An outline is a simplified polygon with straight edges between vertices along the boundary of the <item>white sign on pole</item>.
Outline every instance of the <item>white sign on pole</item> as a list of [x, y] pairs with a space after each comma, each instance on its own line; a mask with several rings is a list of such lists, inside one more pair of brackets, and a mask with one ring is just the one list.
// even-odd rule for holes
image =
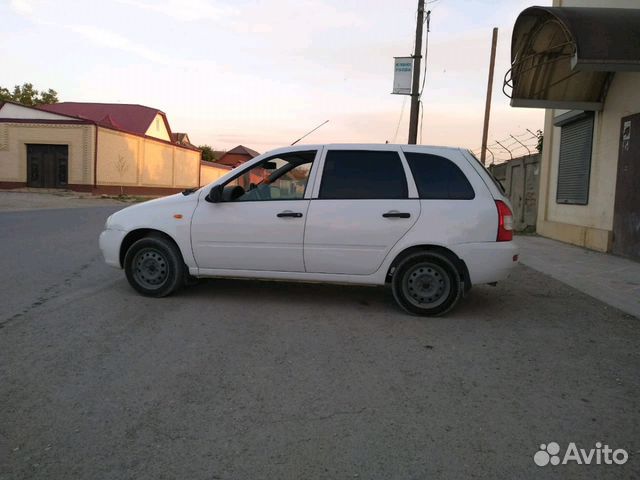
[[411, 95], [413, 61], [413, 57], [394, 57], [394, 69], [393, 94], [398, 94]]

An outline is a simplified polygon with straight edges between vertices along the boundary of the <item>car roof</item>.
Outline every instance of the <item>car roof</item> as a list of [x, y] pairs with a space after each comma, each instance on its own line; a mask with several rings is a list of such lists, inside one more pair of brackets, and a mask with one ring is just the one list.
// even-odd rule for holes
[[283, 147], [274, 149], [267, 152], [262, 156], [280, 153], [285, 153], [291, 151], [298, 151], [307, 149], [312, 150], [324, 147], [332, 149], [347, 149], [351, 150], [364, 149], [384, 150], [388, 149], [393, 150], [401, 149], [409, 152], [438, 153], [442, 154], [447, 152], [452, 153], [458, 153], [463, 149], [459, 147], [425, 145], [366, 143], [331, 143], [327, 144], [298, 144], [291, 146]]

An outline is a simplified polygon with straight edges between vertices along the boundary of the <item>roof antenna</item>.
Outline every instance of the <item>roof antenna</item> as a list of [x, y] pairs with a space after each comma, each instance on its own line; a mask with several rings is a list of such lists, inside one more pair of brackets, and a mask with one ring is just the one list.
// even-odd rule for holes
[[320, 128], [324, 125], [330, 121], [328, 120], [326, 120], [326, 121], [322, 123], [308, 132], [304, 135], [298, 139], [294, 141], [291, 145], [292, 146], [294, 145], [304, 138]]

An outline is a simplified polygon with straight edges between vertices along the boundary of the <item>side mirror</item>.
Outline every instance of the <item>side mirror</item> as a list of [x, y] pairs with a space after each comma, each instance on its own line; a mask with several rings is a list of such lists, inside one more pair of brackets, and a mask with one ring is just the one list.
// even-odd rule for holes
[[217, 185], [213, 187], [209, 193], [205, 198], [206, 201], [212, 203], [218, 203], [222, 201], [223, 197], [223, 188], [225, 188], [221, 185]]

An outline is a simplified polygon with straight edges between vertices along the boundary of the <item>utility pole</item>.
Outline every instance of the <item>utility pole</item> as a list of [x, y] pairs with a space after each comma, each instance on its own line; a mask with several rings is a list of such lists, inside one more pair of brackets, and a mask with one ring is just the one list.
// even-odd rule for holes
[[423, 31], [424, 5], [424, 0], [418, 0], [418, 6], [414, 54], [411, 101], [410, 118], [408, 144], [417, 144], [417, 139], [420, 101], [419, 94], [420, 73]]
[[492, 44], [490, 57], [490, 61], [488, 81], [485, 110], [483, 131], [481, 153], [481, 163], [486, 166], [486, 158], [487, 142], [490, 113], [493, 80], [494, 72], [496, 49], [497, 42], [498, 28], [493, 28]]

